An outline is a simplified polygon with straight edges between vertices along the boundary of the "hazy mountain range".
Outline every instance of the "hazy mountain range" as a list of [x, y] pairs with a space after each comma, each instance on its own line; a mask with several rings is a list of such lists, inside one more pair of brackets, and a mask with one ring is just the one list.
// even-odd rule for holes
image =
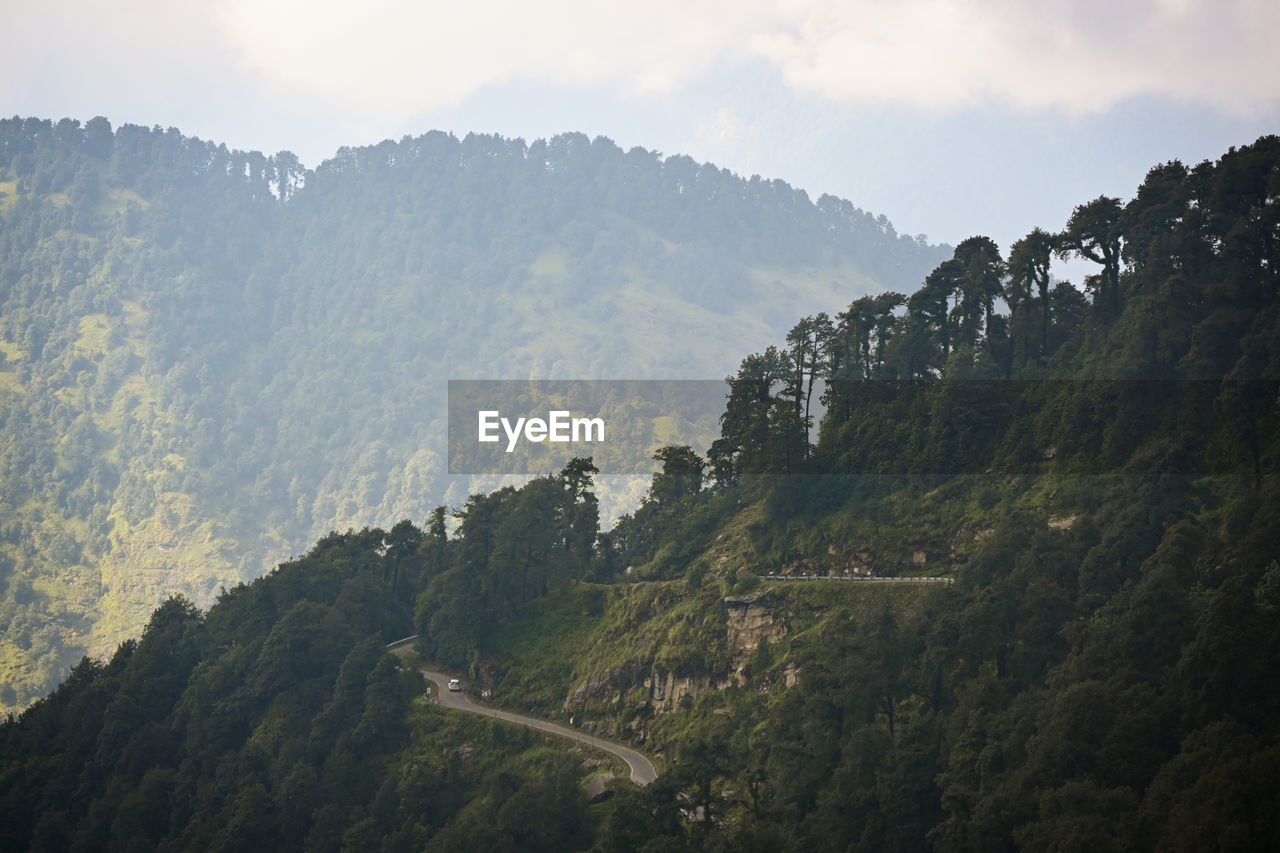
[[0, 122], [0, 571], [0, 708], [18, 708], [47, 690], [83, 652], [102, 654], [139, 629], [147, 612], [172, 591], [207, 606], [219, 588], [257, 575], [329, 530], [422, 519], [439, 502], [461, 503], [467, 493], [444, 477], [443, 398], [447, 378], [720, 378], [732, 370], [741, 354], [778, 339], [800, 313], [840, 310], [858, 295], [914, 288], [946, 253], [837, 198], [811, 199], [780, 181], [746, 180], [710, 165], [574, 134], [537, 142], [438, 133], [341, 151], [311, 172], [287, 151], [264, 157], [158, 128], [15, 118]]

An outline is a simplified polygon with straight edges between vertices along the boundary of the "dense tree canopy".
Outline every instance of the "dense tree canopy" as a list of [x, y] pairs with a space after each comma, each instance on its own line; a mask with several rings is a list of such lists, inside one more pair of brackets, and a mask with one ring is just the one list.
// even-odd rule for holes
[[[442, 506], [426, 525], [333, 534], [261, 580], [228, 588], [207, 612], [174, 597], [106, 663], [84, 659], [58, 690], [0, 728], [0, 847], [9, 848], [570, 849], [769, 850], [1272, 849], [1280, 835], [1280, 707], [1274, 690], [1280, 653], [1280, 481], [1275, 472], [1280, 423], [1280, 289], [1275, 274], [1280, 140], [1269, 137], [1196, 167], [1158, 166], [1129, 204], [1102, 199], [1077, 209], [1063, 234], [1032, 233], [1004, 258], [986, 237], [968, 240], [909, 296], [860, 297], [834, 320], [814, 314], [729, 376], [720, 437], [705, 460], [687, 446], [666, 447], [641, 508], [601, 534], [590, 460], [576, 460], [554, 475], [468, 498], [450, 532]], [[621, 784], [606, 806], [586, 806], [580, 762], [506, 730], [477, 728], [413, 701], [422, 683], [387, 657], [381, 644], [417, 627], [421, 652], [467, 671], [500, 701], [634, 741], [666, 760], [660, 781], [642, 791]], [[774, 583], [760, 574], [946, 575], [954, 584]], [[1085, 291], [1043, 278], [1047, 254], [1064, 251], [1102, 258]], [[818, 440], [807, 431], [810, 397], [825, 383]]]
[[903, 288], [937, 260], [939, 250], [840, 200], [809, 197], [779, 181], [745, 180], [715, 167], [572, 134], [532, 143], [490, 136], [435, 133], [349, 149], [309, 171], [290, 153], [243, 152], [160, 128], [15, 118], [0, 121], [0, 629], [0, 709], [19, 708], [49, 689], [86, 650], [102, 655], [142, 625], [151, 607], [177, 592], [206, 607], [219, 588], [252, 578], [330, 530], [423, 519], [437, 503], [465, 501], [469, 485], [445, 474], [445, 379], [474, 377], [681, 378], [723, 375], [744, 345], [764, 344], [796, 306], [819, 309], [880, 285]]

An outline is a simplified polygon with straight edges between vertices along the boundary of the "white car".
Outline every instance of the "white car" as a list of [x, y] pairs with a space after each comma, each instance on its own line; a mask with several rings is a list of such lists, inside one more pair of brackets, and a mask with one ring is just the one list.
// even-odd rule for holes
[[459, 679], [454, 678], [450, 680], [448, 684], [448, 688], [450, 692], [457, 692], [461, 691], [461, 684]]

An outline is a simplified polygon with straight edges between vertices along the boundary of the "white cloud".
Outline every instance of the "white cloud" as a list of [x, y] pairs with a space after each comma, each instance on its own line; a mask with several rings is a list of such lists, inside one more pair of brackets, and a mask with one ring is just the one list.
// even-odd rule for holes
[[931, 113], [985, 104], [1086, 113], [1103, 111], [1132, 96], [1163, 95], [1240, 115], [1269, 116], [1280, 103], [1280, 5], [1272, 0], [787, 0], [652, 0], [645, 4], [582, 0], [430, 2], [399, 0], [70, 0], [20, 0], [8, 13], [7, 49], [0, 53], [0, 109], [81, 115], [109, 112], [115, 120], [181, 120], [188, 129], [203, 116], [242, 114], [245, 126], [273, 127], [289, 116], [361, 133], [384, 133], [419, 117], [463, 104], [480, 91], [513, 83], [555, 92], [557, 86], [631, 98], [679, 94], [710, 78], [749, 65], [772, 69], [791, 91], [819, 103], [900, 105]]
[[298, 0], [225, 0], [216, 20], [244, 65], [290, 96], [335, 100], [349, 109], [371, 113], [423, 111], [456, 105], [484, 87], [519, 80], [610, 89], [633, 95], [667, 94], [725, 63], [765, 61], [793, 88], [835, 102], [884, 101], [931, 110], [991, 102], [1080, 113], [1103, 110], [1133, 95], [1167, 95], [1241, 112], [1274, 106], [1280, 98], [1280, 58], [1272, 43], [1280, 33], [1280, 5], [1268, 0], [1049, 0], [1033, 3], [1011, 0], [707, 0], [654, 0], [647, 4], [570, 0], [536, 3], [484, 0], [421, 3], [380, 0], [360, 4]]
[[1280, 5], [1252, 0], [1087, 0], [1048, 0], [1031, 4], [1017, 0], [921, 0], [838, 3], [821, 0], [798, 0], [787, 4], [788, 26], [755, 37], [752, 48], [775, 65], [791, 85], [837, 100], [875, 99], [929, 108], [996, 102], [1031, 108], [1062, 108], [1075, 113], [1104, 110], [1127, 98], [1145, 95], [1166, 95], [1241, 112], [1274, 105], [1280, 97], [1280, 56], [1272, 45], [1280, 30]]
[[683, 3], [667, 0], [646, 4], [603, 4], [595, 0], [517, 4], [506, 0], [422, 3], [375, 0], [361, 4], [299, 0], [226, 0], [220, 19], [224, 35], [239, 53], [242, 63], [285, 91], [309, 97], [336, 98], [355, 109], [421, 111], [454, 106], [482, 88], [519, 79], [582, 87], [604, 86], [630, 94], [661, 94], [678, 88], [733, 53], [735, 29], [721, 24], [752, 17], [757, 27], [764, 4], [727, 0], [711, 0], [687, 15]]

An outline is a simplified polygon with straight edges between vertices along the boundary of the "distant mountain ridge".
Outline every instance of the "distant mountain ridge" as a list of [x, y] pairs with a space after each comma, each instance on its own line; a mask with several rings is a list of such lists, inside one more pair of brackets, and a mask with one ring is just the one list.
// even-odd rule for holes
[[572, 133], [537, 142], [439, 133], [347, 149], [309, 171], [290, 153], [243, 152], [157, 127], [14, 118], [0, 121], [0, 646], [0, 709], [20, 708], [49, 689], [84, 651], [101, 654], [139, 629], [152, 607], [176, 591], [205, 606], [220, 588], [254, 576], [329, 530], [422, 518], [439, 502], [461, 503], [468, 491], [443, 477], [443, 388], [447, 377], [715, 378], [731, 371], [740, 354], [779, 338], [788, 319], [813, 310], [836, 311], [864, 293], [914, 288], [946, 253], [837, 198], [816, 201], [780, 181], [745, 180], [712, 166]]

